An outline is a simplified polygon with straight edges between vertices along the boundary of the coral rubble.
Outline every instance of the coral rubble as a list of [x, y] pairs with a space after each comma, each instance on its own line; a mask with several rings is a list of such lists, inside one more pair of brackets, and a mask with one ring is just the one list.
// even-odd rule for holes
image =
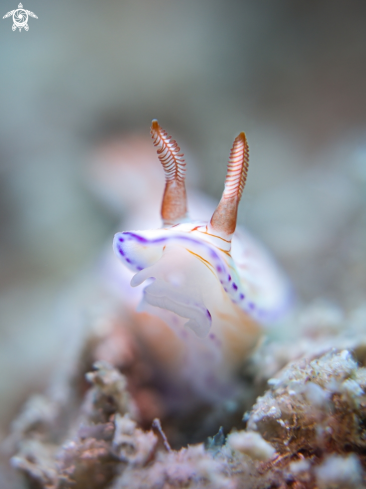
[[77, 412], [62, 430], [55, 430], [55, 424], [60, 423], [62, 407], [47, 397], [36, 397], [25, 406], [23, 412], [13, 426], [12, 440], [16, 453], [12, 458], [12, 465], [23, 473], [31, 488], [45, 489], [89, 488], [94, 489], [168, 489], [172, 488], [253, 489], [279, 488], [314, 489], [346, 488], [355, 489], [365, 487], [366, 449], [366, 368], [359, 364], [349, 350], [331, 349], [324, 353], [304, 356], [290, 363], [269, 380], [269, 389], [260, 396], [246, 417], [246, 429], [234, 430], [225, 438], [222, 430], [209, 441], [172, 450], [159, 431], [140, 426], [138, 410], [127, 389], [126, 377], [106, 362], [97, 362], [86, 376], [91, 385]]

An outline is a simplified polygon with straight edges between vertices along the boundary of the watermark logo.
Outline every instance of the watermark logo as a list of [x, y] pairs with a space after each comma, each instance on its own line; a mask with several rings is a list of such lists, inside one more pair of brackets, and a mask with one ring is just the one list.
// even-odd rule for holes
[[12, 30], [14, 31], [18, 28], [21, 33], [22, 27], [26, 31], [30, 30], [29, 29], [28, 22], [28, 18], [29, 16], [37, 19], [39, 18], [32, 12], [24, 9], [22, 4], [20, 3], [19, 2], [18, 9], [10, 11], [5, 16], [4, 14], [3, 19], [7, 18], [11, 16], [13, 17], [13, 21]]

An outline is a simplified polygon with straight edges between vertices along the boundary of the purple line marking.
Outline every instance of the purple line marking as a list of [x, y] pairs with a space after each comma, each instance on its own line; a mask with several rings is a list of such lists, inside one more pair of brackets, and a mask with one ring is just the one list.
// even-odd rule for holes
[[135, 238], [137, 241], [145, 243], [149, 241], [148, 240], [140, 236], [130, 232], [125, 232], [124, 235], [128, 237]]
[[148, 239], [131, 232], [124, 232], [123, 234], [128, 237], [136, 240], [142, 243], [152, 243], [150, 244], [162, 243], [173, 239], [187, 241], [209, 249], [213, 258], [218, 259], [219, 257], [215, 251], [209, 248], [208, 248], [207, 244], [200, 241], [187, 236], [174, 236], [169, 238], [167, 237], [152, 239]]
[[205, 248], [210, 251], [210, 256], [216, 260], [215, 264], [217, 272], [222, 272], [221, 260], [217, 253], [212, 249], [208, 247], [206, 243], [202, 243], [201, 241], [184, 236], [174, 236], [170, 238], [166, 237], [154, 239], [150, 239], [150, 240], [131, 232], [124, 232], [123, 234], [129, 238], [134, 239], [142, 243], [149, 243], [153, 244], [162, 243], [174, 239], [186, 241], [193, 243], [197, 245]]
[[[131, 232], [124, 232], [123, 235], [126, 240], [135, 240], [144, 244], [150, 243], [151, 244], [157, 244], [172, 240], [183, 241], [188, 241], [206, 249], [209, 253], [211, 257], [215, 260], [214, 264], [217, 272], [221, 274], [226, 268], [217, 252], [208, 245], [207, 244], [193, 238], [180, 235], [171, 237], [165, 237], [153, 239], [148, 239]], [[271, 311], [259, 310], [254, 303], [250, 302], [247, 307], [258, 316], [270, 318], [274, 318], [280, 315], [282, 311], [275, 310]], [[125, 256], [124, 251], [118, 245], [117, 249], [122, 256]], [[240, 300], [244, 300], [246, 298], [244, 294], [240, 292]], [[238, 291], [238, 286], [233, 283], [233, 289]], [[121, 243], [125, 240], [121, 237], [117, 237]], [[128, 258], [124, 258], [128, 263], [133, 264]], [[228, 274], [228, 280], [231, 281], [231, 276]], [[220, 282], [223, 286], [224, 281], [220, 280]], [[228, 291], [224, 286], [224, 290], [228, 293]], [[138, 270], [142, 269], [140, 266]]]

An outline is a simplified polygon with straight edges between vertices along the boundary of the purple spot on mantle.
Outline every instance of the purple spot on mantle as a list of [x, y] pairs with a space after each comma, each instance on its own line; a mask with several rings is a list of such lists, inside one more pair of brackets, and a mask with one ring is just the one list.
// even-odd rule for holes
[[217, 270], [218, 272], [222, 272], [222, 268], [219, 266], [218, 265]]
[[138, 265], [137, 270], [139, 270], [139, 271], [143, 270], [143, 268], [139, 266]]
[[209, 336], [210, 339], [215, 340], [216, 338], [215, 334], [211, 333]]
[[119, 246], [118, 249], [119, 253], [123, 256], [125, 256], [125, 254], [122, 248]]
[[228, 280], [230, 283], [231, 279], [231, 276], [229, 274], [228, 276]]
[[119, 239], [119, 242], [124, 242], [124, 240], [121, 236]]
[[232, 286], [234, 290], [237, 290], [238, 288], [236, 284], [234, 283], [233, 282]]
[[131, 263], [131, 260], [128, 258], [126, 258], [126, 262]]
[[240, 298], [242, 301], [245, 297], [245, 295], [241, 293], [240, 296]]
[[208, 309], [207, 308], [206, 313], [207, 317], [211, 320], [212, 318], [210, 313]]
[[256, 309], [255, 308], [255, 304], [252, 302], [249, 303], [249, 308], [252, 310]]

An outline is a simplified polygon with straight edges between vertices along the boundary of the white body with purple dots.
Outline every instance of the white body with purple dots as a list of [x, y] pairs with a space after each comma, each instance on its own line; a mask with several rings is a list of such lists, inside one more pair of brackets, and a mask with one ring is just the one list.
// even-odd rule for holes
[[289, 305], [289, 288], [286, 280], [266, 252], [249, 234], [242, 230], [236, 230], [236, 212], [244, 185], [248, 163], [248, 151], [244, 132], [236, 138], [230, 157], [225, 189], [222, 200], [209, 223], [189, 222], [186, 209], [184, 179], [185, 165], [178, 148], [154, 120], [151, 132], [166, 175], [166, 186], [162, 206], [163, 228], [154, 230], [121, 232], [115, 235], [114, 251], [127, 267], [136, 273], [131, 280], [132, 287], [147, 282], [139, 309], [160, 316], [189, 346], [189, 364], [202, 369], [202, 354], [205, 359], [207, 372], [215, 364], [220, 366], [222, 372], [231, 371], [241, 363], [256, 344], [261, 331], [260, 324], [272, 322], [280, 318]]

